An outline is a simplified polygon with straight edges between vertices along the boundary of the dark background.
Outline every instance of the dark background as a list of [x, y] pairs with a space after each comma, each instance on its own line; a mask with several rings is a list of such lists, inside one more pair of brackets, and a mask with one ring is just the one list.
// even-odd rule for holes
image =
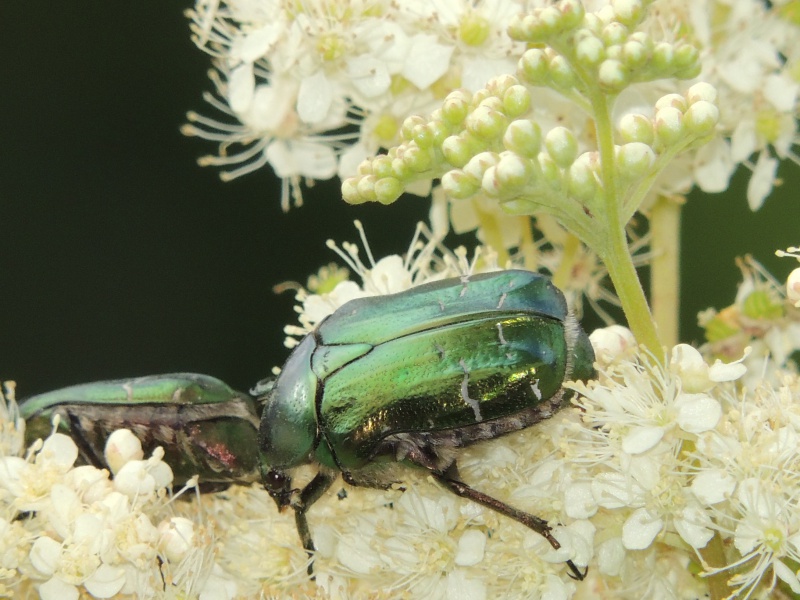
[[[0, 1], [0, 79], [4, 83], [0, 101], [0, 270], [0, 379], [17, 379], [19, 397], [78, 382], [182, 370], [210, 373], [244, 390], [285, 360], [282, 326], [295, 320], [292, 294], [273, 295], [272, 285], [287, 280], [302, 280], [336, 256], [325, 247], [325, 239], [357, 241], [352, 219], [361, 218], [376, 256], [405, 251], [416, 221], [426, 218], [428, 202], [414, 199], [387, 207], [372, 205], [349, 207], [338, 198], [338, 182], [321, 183], [305, 193], [306, 205], [283, 215], [279, 205], [279, 182], [267, 169], [223, 185], [215, 169], [196, 166], [196, 158], [215, 151], [213, 144], [179, 134], [188, 109], [211, 115], [200, 94], [212, 88], [206, 74], [211, 59], [192, 45], [183, 11], [189, 4], [152, 0], [129, 3], [95, 0], [27, 1]], [[751, 214], [743, 197], [747, 177], [740, 173], [728, 195], [708, 197], [695, 193], [684, 210], [682, 340], [700, 340], [695, 315], [701, 308], [731, 304], [739, 276], [732, 257], [750, 252], [782, 279], [797, 263], [772, 256], [774, 249], [800, 243], [800, 205], [797, 200], [798, 169], [784, 164], [781, 175], [794, 178], [771, 195], [761, 212]]]

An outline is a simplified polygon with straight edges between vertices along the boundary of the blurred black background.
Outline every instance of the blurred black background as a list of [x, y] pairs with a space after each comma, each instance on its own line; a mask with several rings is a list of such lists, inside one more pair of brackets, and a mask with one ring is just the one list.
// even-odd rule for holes
[[[247, 389], [285, 359], [283, 325], [295, 321], [292, 294], [274, 295], [272, 285], [287, 280], [302, 280], [336, 256], [325, 247], [325, 239], [357, 241], [352, 219], [363, 220], [375, 256], [405, 251], [416, 221], [426, 218], [428, 202], [413, 199], [386, 207], [371, 205], [349, 207], [339, 199], [338, 182], [321, 183], [305, 193], [306, 205], [283, 215], [279, 205], [280, 183], [267, 169], [224, 185], [215, 169], [197, 167], [196, 158], [215, 151], [213, 144], [179, 134], [188, 109], [211, 115], [200, 95], [212, 87], [206, 75], [211, 60], [191, 43], [184, 11], [189, 4], [151, 0], [127, 3], [92, 0], [31, 1], [5, 0], [0, 4], [0, 75], [4, 84], [0, 100], [0, 267], [0, 378], [17, 380], [19, 397], [70, 384], [93, 380], [184, 370], [214, 374], [239, 389]], [[755, 215], [748, 210], [744, 196], [747, 174], [739, 173], [730, 192], [719, 196], [692, 195], [684, 211], [682, 340], [700, 341], [696, 312], [709, 306], [722, 307], [732, 302], [739, 276], [732, 257], [750, 252], [781, 279], [798, 263], [773, 257], [774, 249], [800, 244], [799, 168], [784, 164], [780, 173], [787, 180]]]

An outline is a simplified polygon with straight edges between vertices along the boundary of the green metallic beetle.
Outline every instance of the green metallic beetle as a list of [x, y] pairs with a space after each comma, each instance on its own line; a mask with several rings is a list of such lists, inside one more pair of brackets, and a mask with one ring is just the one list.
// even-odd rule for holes
[[[555, 549], [560, 547], [546, 521], [516, 509], [463, 483], [458, 476], [454, 449], [519, 430], [552, 416], [564, 403], [569, 393], [561, 386], [565, 380], [585, 380], [593, 376], [593, 351], [587, 335], [569, 312], [563, 295], [546, 277], [526, 271], [510, 270], [428, 283], [397, 294], [352, 300], [327, 318], [295, 348], [276, 381], [260, 400], [264, 405], [260, 429], [259, 444], [265, 486], [281, 510], [291, 505], [304, 547], [312, 555], [314, 547], [305, 513], [341, 473], [348, 484], [375, 487], [389, 487], [382, 468], [388, 460], [425, 468], [447, 489], [506, 515], [544, 536]], [[290, 469], [310, 462], [320, 465], [316, 476], [301, 490], [293, 489]], [[566, 563], [578, 580], [584, 576], [571, 561]]]
[[[251, 483], [259, 477], [280, 509], [292, 507], [303, 546], [312, 557], [314, 546], [306, 516], [307, 509], [332, 485], [340, 472], [348, 484], [385, 488], [396, 481], [386, 479], [384, 466], [391, 461], [426, 469], [446, 488], [520, 522], [545, 537], [554, 548], [559, 547], [547, 522], [474, 489], [460, 480], [455, 460], [457, 448], [519, 430], [552, 416], [569, 398], [562, 382], [592, 378], [594, 356], [588, 337], [568, 311], [563, 294], [545, 277], [526, 271], [511, 270], [432, 282], [397, 294], [359, 299], [346, 303], [303, 339], [287, 360], [279, 377], [252, 390], [258, 403], [211, 377], [192, 374], [174, 374], [74, 386], [28, 399], [19, 409], [26, 420], [28, 441], [49, 435], [53, 414], [61, 415], [61, 429], [73, 437], [87, 462], [103, 468], [105, 439], [115, 430], [126, 426], [140, 438], [147, 453], [160, 444], [179, 484], [197, 473], [208, 489], [235, 483]], [[309, 463], [318, 464], [318, 474], [301, 490], [292, 488], [291, 469]], [[576, 579], [584, 576], [571, 561], [566, 561]]]
[[202, 490], [209, 491], [226, 487], [232, 483], [250, 483], [259, 479], [258, 458], [256, 450], [259, 419], [253, 399], [232, 389], [220, 380], [209, 376], [189, 373], [172, 374], [98, 382], [73, 386], [31, 397], [21, 404], [20, 411], [26, 422], [26, 440], [28, 444], [51, 433], [53, 416], [60, 415], [59, 430], [71, 436], [78, 447], [83, 461], [99, 468], [108, 468], [103, 454], [108, 436], [117, 429], [128, 428], [141, 440], [145, 455], [150, 455], [157, 445], [165, 449], [164, 461], [173, 469], [174, 482], [180, 485], [196, 474], [200, 475]]

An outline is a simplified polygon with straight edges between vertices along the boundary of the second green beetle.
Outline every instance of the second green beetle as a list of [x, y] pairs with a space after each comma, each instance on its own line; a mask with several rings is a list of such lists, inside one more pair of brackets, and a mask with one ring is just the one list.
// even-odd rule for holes
[[[280, 509], [292, 506], [303, 545], [311, 555], [314, 548], [305, 513], [341, 473], [349, 484], [384, 488], [395, 482], [383, 479], [381, 464], [394, 460], [428, 470], [443, 487], [516, 520], [544, 536], [557, 549], [559, 545], [545, 521], [471, 488], [459, 479], [454, 449], [519, 430], [550, 417], [568, 398], [562, 382], [592, 378], [594, 355], [588, 337], [568, 310], [563, 294], [545, 277], [526, 271], [510, 270], [428, 283], [398, 294], [352, 300], [338, 309], [309, 334], [292, 353], [277, 380], [260, 400], [264, 403], [259, 438], [264, 484]], [[316, 477], [300, 491], [292, 487], [291, 469], [310, 462], [320, 465]], [[566, 561], [576, 579], [583, 575], [571, 561]]]

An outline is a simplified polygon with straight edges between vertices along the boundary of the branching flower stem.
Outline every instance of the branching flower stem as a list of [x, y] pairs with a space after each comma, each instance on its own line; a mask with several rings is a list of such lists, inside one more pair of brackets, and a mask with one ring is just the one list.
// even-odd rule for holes
[[604, 235], [593, 236], [594, 245], [593, 249], [601, 258], [608, 269], [610, 277], [619, 298], [630, 328], [639, 343], [644, 345], [652, 355], [663, 359], [663, 348], [641, 284], [637, 276], [626, 238], [625, 227], [626, 223], [621, 219], [619, 211], [620, 201], [617, 189], [618, 174], [615, 167], [612, 123], [608, 98], [605, 94], [594, 92], [591, 97], [601, 164], [603, 185], [603, 211], [595, 216]]

